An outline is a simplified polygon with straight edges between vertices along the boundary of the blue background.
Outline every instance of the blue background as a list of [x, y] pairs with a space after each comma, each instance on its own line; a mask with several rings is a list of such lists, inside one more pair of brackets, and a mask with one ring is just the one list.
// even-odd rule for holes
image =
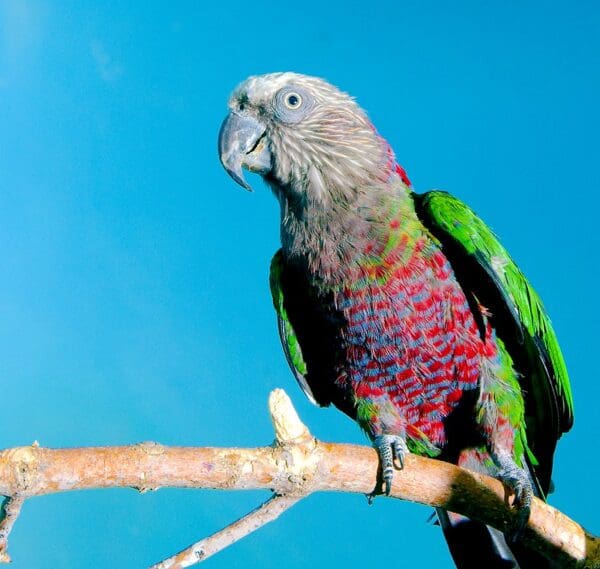
[[[273, 439], [265, 404], [271, 388], [284, 386], [312, 431], [323, 440], [366, 442], [356, 426], [336, 410], [312, 408], [296, 386], [281, 352], [267, 285], [268, 263], [278, 244], [278, 211], [269, 190], [255, 177], [256, 193], [246, 194], [227, 177], [216, 158], [216, 137], [230, 90], [247, 75], [288, 69], [322, 76], [355, 95], [393, 146], [417, 189], [444, 188], [466, 201], [495, 229], [543, 297], [557, 329], [571, 373], [577, 411], [576, 427], [559, 445], [552, 503], [592, 530], [599, 531], [598, 454], [598, 275], [600, 10], [598, 2], [274, 2], [233, 0], [202, 7], [199, 2], [45, 2], [6, 0], [0, 4], [0, 369], [2, 381], [1, 447], [32, 443], [55, 447], [130, 443], [146, 440], [182, 445], [262, 445]], [[265, 493], [165, 490], [143, 495], [124, 489], [61, 494], [29, 500], [10, 540], [15, 569], [144, 567], [225, 525], [267, 497]], [[386, 566], [451, 567], [439, 529], [427, 523], [429, 508], [382, 499], [369, 508], [363, 496], [325, 494], [309, 497], [280, 519], [209, 561], [210, 567], [279, 567], [283, 557], [287, 568]]]

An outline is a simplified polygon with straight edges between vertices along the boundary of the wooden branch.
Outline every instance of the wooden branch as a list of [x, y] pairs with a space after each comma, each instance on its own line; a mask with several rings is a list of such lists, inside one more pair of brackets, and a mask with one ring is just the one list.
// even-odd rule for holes
[[[20, 447], [0, 452], [0, 494], [21, 500], [43, 494], [78, 489], [117, 487], [134, 487], [141, 491], [162, 487], [238, 489], [269, 489], [277, 494], [299, 498], [317, 491], [337, 491], [369, 494], [374, 488], [379, 460], [374, 449], [362, 446], [326, 443], [315, 440], [300, 421], [283, 391], [277, 390], [271, 395], [270, 406], [277, 438], [273, 446], [253, 448], [213, 448], [167, 447], [151, 442], [128, 446], [69, 449], [49, 449], [36, 446]], [[447, 509], [506, 531], [514, 518], [514, 511], [508, 506], [504, 488], [499, 481], [441, 461], [410, 455], [406, 457], [404, 470], [396, 472], [391, 493], [393, 497]], [[600, 569], [600, 540], [556, 509], [536, 499], [532, 505], [531, 516], [523, 537], [524, 544], [539, 551], [562, 568]]]
[[7, 497], [2, 505], [2, 513], [0, 521], [0, 562], [5, 563], [10, 563], [11, 559], [7, 551], [8, 545], [8, 536], [9, 536], [13, 526], [21, 511], [21, 509], [24, 503], [24, 498], [17, 496], [12, 497]]
[[[248, 514], [225, 528], [210, 536], [193, 544], [177, 554], [151, 567], [150, 569], [182, 569], [204, 561], [211, 556], [275, 519], [301, 499], [301, 495], [289, 495], [283, 496], [274, 494], [270, 499]], [[312, 438], [307, 428], [300, 420], [287, 395], [282, 390], [276, 390], [271, 393], [269, 400], [269, 406], [271, 417], [275, 432], [275, 443], [280, 446], [296, 443], [301, 444], [306, 443], [310, 444]]]
[[267, 523], [275, 520], [285, 511], [301, 500], [303, 496], [283, 496], [273, 495], [269, 500], [245, 516], [209, 537], [195, 543], [179, 553], [153, 566], [149, 569], [182, 569], [204, 561], [211, 556], [260, 528]]

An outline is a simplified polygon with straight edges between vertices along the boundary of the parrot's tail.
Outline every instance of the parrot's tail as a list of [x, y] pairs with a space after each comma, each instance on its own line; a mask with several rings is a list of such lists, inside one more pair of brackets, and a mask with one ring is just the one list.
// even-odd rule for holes
[[522, 569], [517, 560], [500, 531], [465, 517], [450, 513], [438, 507], [436, 512], [451, 554], [457, 568], [462, 569]]
[[486, 525], [438, 508], [436, 512], [451, 554], [457, 569], [548, 569], [552, 567], [551, 563], [539, 553], [532, 551], [519, 544], [508, 544], [504, 534], [498, 530]]
[[[540, 554], [527, 548], [520, 544], [508, 543], [504, 534], [498, 530], [482, 523], [473, 521], [466, 517], [452, 513], [440, 508], [436, 508], [436, 512], [451, 554], [457, 569], [551, 569], [552, 563]], [[537, 479], [533, 474], [533, 469], [528, 463], [525, 468], [528, 472], [532, 481], [535, 494], [539, 497], [543, 495], [542, 490]]]

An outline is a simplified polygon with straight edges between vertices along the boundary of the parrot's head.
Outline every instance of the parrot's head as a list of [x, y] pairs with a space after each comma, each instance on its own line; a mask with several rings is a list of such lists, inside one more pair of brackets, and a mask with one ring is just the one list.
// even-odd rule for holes
[[229, 113], [222, 125], [219, 137], [219, 151], [222, 164], [234, 180], [246, 189], [251, 189], [243, 176], [242, 168], [261, 174], [280, 197], [303, 197], [318, 201], [333, 197], [337, 189], [347, 194], [370, 182], [385, 179], [394, 163], [393, 156], [389, 146], [378, 134], [363, 111], [352, 98], [324, 80], [309, 76], [286, 72], [250, 77], [235, 89], [229, 101]]

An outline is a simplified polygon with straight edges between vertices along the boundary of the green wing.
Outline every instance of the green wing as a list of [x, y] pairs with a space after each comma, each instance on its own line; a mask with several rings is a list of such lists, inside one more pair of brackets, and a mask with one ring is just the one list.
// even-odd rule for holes
[[444, 192], [434, 191], [421, 195], [414, 195], [417, 211], [422, 221], [440, 242], [463, 288], [471, 293], [484, 306], [491, 311], [494, 327], [505, 343], [518, 370], [522, 375], [521, 381], [526, 403], [527, 437], [548, 482], [556, 440], [573, 425], [573, 402], [567, 370], [555, 333], [540, 298], [491, 230], [464, 203]]
[[281, 281], [281, 277], [283, 269], [283, 262], [282, 251], [278, 250], [271, 261], [270, 274], [270, 286], [274, 307], [277, 313], [278, 329], [282, 345], [289, 365], [303, 391], [314, 404], [318, 404], [306, 379], [307, 372], [307, 368], [298, 339], [287, 314], [284, 304], [284, 294]]

